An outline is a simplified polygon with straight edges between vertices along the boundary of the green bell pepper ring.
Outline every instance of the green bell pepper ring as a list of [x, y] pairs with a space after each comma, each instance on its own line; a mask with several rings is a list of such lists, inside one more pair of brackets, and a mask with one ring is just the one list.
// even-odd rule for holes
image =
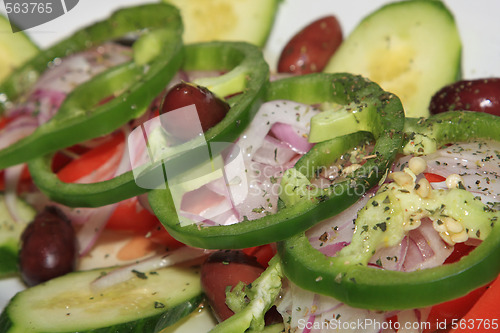
[[[164, 4], [147, 5], [123, 9], [116, 12], [107, 20], [97, 23], [76, 33], [72, 36], [40, 54], [9, 77], [0, 88], [7, 100], [15, 99], [28, 90], [35, 80], [46, 67], [47, 63], [57, 57], [61, 57], [131, 33], [138, 34], [139, 38], [133, 46], [133, 60], [105, 71], [79, 86], [69, 94], [54, 117], [25, 138], [0, 151], [0, 169], [27, 161], [43, 155], [111, 132], [144, 112], [152, 99], [158, 95], [175, 74], [182, 61], [182, 23], [177, 8]], [[118, 92], [122, 92], [107, 104], [99, 105], [100, 101]]]
[[[205, 133], [205, 141], [234, 141], [246, 127], [257, 111], [263, 99], [265, 87], [268, 81], [269, 69], [258, 48], [250, 44], [235, 42], [210, 42], [188, 45], [184, 49], [183, 70], [213, 70], [228, 71], [223, 75], [215, 78], [203, 79], [198, 83], [206, 85], [220, 95], [229, 95], [234, 93], [241, 92], [227, 100], [231, 108], [223, 120]], [[136, 185], [132, 170], [110, 180], [89, 184], [63, 183], [51, 169], [52, 154], [35, 159], [29, 163], [30, 173], [36, 185], [52, 200], [74, 207], [96, 207], [114, 203], [149, 191]]]
[[[363, 112], [368, 112], [373, 120], [370, 129], [376, 140], [373, 154], [377, 156], [370, 160], [345, 181], [320, 193], [311, 194], [274, 214], [257, 219], [224, 226], [200, 227], [194, 224], [181, 226], [169, 190], [154, 190], [149, 195], [149, 201], [156, 215], [171, 234], [180, 241], [195, 247], [216, 249], [225, 248], [245, 248], [274, 242], [285, 239], [306, 230], [319, 221], [339, 213], [353, 203], [382, 178], [394, 159], [402, 143], [404, 118], [404, 114], [401, 103], [397, 97], [381, 89], [378, 85], [361, 77], [348, 74], [314, 74], [306, 76], [296, 77], [271, 82], [267, 93], [267, 100], [285, 99], [310, 104], [329, 102], [342, 104], [359, 103]], [[313, 177], [320, 168], [333, 162], [347, 150], [366, 138], [367, 133], [353, 133], [318, 144], [297, 163], [296, 169], [309, 178]], [[352, 192], [356, 194], [347, 195]]]
[[[484, 211], [490, 221], [492, 228], [484, 241], [468, 255], [464, 257], [458, 262], [437, 267], [409, 272], [392, 271], [368, 267], [363, 265], [347, 264], [342, 258], [328, 257], [312, 247], [304, 233], [296, 235], [278, 244], [278, 252], [282, 260], [285, 275], [293, 282], [304, 289], [320, 294], [333, 297], [353, 307], [381, 310], [391, 310], [423, 307], [439, 303], [462, 296], [474, 289], [492, 281], [500, 272], [500, 228], [496, 222], [500, 217], [500, 212], [488, 209]], [[412, 142], [416, 136], [424, 135], [438, 147], [446, 143], [465, 141], [477, 138], [499, 139], [500, 117], [482, 113], [454, 111], [441, 114], [425, 119], [407, 119], [406, 136], [409, 144], [419, 150], [421, 146]]]
[[450, 111], [438, 114], [430, 118], [409, 118], [405, 123], [405, 144], [403, 150], [405, 154], [412, 154], [419, 155], [432, 153], [441, 145], [451, 142], [467, 141], [471, 139], [492, 139], [500, 142], [500, 122], [497, 117], [486, 113], [480, 113], [472, 111]]

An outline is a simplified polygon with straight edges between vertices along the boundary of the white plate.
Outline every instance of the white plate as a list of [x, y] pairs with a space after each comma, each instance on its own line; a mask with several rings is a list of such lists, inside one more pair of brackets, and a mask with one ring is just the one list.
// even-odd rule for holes
[[[463, 45], [463, 77], [468, 79], [492, 76], [500, 76], [500, 25], [497, 15], [500, 11], [500, 1], [496, 0], [444, 0], [453, 13], [461, 34]], [[388, 1], [384, 0], [357, 0], [353, 1], [327, 0], [283, 0], [271, 34], [265, 49], [265, 56], [272, 68], [274, 68], [281, 49], [291, 36], [302, 27], [316, 18], [331, 14], [337, 15], [346, 36], [364, 16]], [[52, 21], [26, 31], [36, 43], [43, 47], [47, 47], [62, 38], [69, 35], [80, 27], [106, 17], [114, 10], [118, 8], [148, 2], [156, 2], [151, 0], [81, 0], [78, 5], [66, 14]], [[4, 307], [7, 302], [15, 293], [23, 288], [21, 283], [16, 279], [0, 280], [0, 309]], [[203, 321], [198, 332], [207, 331], [206, 321]], [[175, 331], [179, 333], [186, 332], [193, 332], [193, 326], [188, 329]], [[5, 7], [1, 6], [0, 11], [4, 11]]]

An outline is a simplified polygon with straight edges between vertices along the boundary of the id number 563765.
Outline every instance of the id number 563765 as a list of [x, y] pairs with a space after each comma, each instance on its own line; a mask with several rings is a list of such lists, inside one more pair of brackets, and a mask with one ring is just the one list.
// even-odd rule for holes
[[5, 6], [7, 14], [16, 13], [14, 14], [24, 13], [22, 14], [33, 13], [46, 13], [50, 14], [52, 11], [52, 2], [15, 2], [11, 2], [5, 1]]
[[472, 331], [480, 329], [485, 330], [497, 331], [499, 327], [498, 318], [492, 319], [465, 319], [453, 319], [451, 325], [451, 329], [473, 330]]

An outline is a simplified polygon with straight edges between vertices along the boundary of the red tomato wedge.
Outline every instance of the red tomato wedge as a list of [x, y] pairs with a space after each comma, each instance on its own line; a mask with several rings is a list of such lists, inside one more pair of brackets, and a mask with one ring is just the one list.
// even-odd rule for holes
[[219, 322], [231, 317], [234, 313], [226, 304], [226, 291], [234, 288], [240, 281], [247, 285], [256, 280], [265, 269], [257, 263], [254, 257], [250, 256], [239, 250], [221, 250], [211, 254], [201, 268], [201, 284], [210, 305], [213, 310], [215, 315]]
[[463, 318], [452, 323], [452, 328], [451, 333], [467, 333], [471, 332], [478, 333], [488, 333], [500, 331], [500, 309], [498, 305], [500, 298], [500, 278], [497, 278], [486, 290], [483, 294], [472, 307]]
[[105, 142], [83, 154], [78, 158], [73, 160], [56, 173], [61, 181], [69, 183], [74, 182], [85, 176], [89, 175], [109, 160], [122, 149], [123, 151], [125, 137], [122, 132], [117, 132], [111, 136], [110, 140]]
[[141, 205], [137, 197], [132, 197], [134, 198], [127, 199], [119, 203], [108, 221], [106, 225], [107, 229], [132, 231], [138, 233], [145, 234], [156, 226], [159, 222], [156, 216], [152, 214]]
[[4, 129], [7, 125], [15, 120], [19, 117], [19, 115], [15, 115], [15, 116], [8, 117], [4, 116], [0, 117], [0, 130]]
[[470, 253], [475, 247], [476, 246], [467, 245], [463, 243], [457, 243], [454, 245], [454, 249], [450, 256], [446, 259], [445, 264], [456, 262], [462, 257]]
[[267, 267], [268, 265], [269, 260], [276, 254], [276, 248], [271, 244], [268, 244], [264, 245], [248, 248], [241, 250], [247, 255], [255, 257], [258, 263], [264, 267]]
[[432, 307], [426, 322], [430, 323], [430, 329], [424, 330], [424, 333], [428, 333], [435, 332], [439, 328], [438, 325], [444, 325], [445, 322], [449, 326], [454, 321], [458, 321], [466, 315], [467, 313], [481, 297], [489, 287], [485, 286], [472, 291], [468, 294], [462, 297], [436, 305]]
[[73, 157], [69, 156], [68, 151], [72, 155], [76, 155], [80, 156], [92, 149], [78, 144], [61, 151], [56, 152], [52, 160], [52, 168], [53, 172], [57, 173], [74, 159]]
[[0, 119], [0, 129], [1, 131], [4, 127], [5, 128], [9, 121], [8, 122], [7, 118], [3, 117], [1, 118]]
[[446, 180], [446, 178], [442, 176], [432, 173], [424, 173], [425, 178], [430, 182], [428, 183], [438, 182], [442, 182]]
[[[437, 326], [447, 324], [448, 328], [454, 321], [458, 321], [467, 314], [467, 313], [484, 293], [487, 290], [488, 286], [483, 286], [472, 291], [466, 295], [457, 299], [452, 300], [433, 306], [426, 321], [431, 325], [429, 329], [424, 330], [424, 333], [429, 333], [434, 332], [439, 328], [444, 328]], [[471, 252], [476, 247], [460, 243], [454, 244], [454, 249], [451, 255], [446, 259], [445, 264], [456, 262], [461, 258]]]

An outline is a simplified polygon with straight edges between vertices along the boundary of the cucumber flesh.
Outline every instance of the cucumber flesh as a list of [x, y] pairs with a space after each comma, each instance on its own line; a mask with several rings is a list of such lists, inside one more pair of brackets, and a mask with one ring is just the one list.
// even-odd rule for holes
[[0, 82], [4, 80], [12, 71], [14, 69], [38, 53], [39, 49], [22, 31], [20, 32], [13, 33], [11, 26], [7, 18], [1, 15], [0, 16]]
[[262, 47], [265, 43], [272, 27], [277, 9], [280, 0], [217, 0], [213, 1], [199, 0], [162, 0], [173, 5], [180, 9], [182, 18], [184, 23], [184, 32], [183, 39], [186, 44], [190, 43], [212, 41], [216, 40], [225, 41], [244, 41]]
[[12, 333], [41, 332], [125, 332], [157, 332], [173, 324], [196, 309], [203, 299], [198, 269], [173, 266], [135, 277], [126, 281], [97, 292], [91, 290], [91, 282], [108, 270], [100, 269], [71, 273], [20, 292], [11, 300], [0, 316], [0, 331]]
[[390, 3], [363, 19], [350, 35], [346, 39], [330, 60], [324, 72], [348, 72], [362, 75], [379, 84], [385, 90], [395, 93], [402, 101], [407, 117], [426, 117], [430, 114], [428, 108], [432, 95], [442, 87], [458, 79], [461, 74], [461, 41], [453, 16], [441, 1], [413, 0]]
[[176, 323], [176, 324], [164, 329], [159, 333], [175, 333], [198, 332], [203, 333], [207, 332], [212, 328], [218, 323], [212, 312], [209, 307], [203, 307], [198, 311], [192, 313]]
[[28, 223], [34, 219], [36, 212], [32, 207], [22, 200], [18, 198], [16, 200], [16, 211], [21, 221], [15, 221], [12, 217], [7, 207], [4, 195], [0, 194], [0, 278], [16, 273], [18, 270], [18, 253], [20, 236]]

